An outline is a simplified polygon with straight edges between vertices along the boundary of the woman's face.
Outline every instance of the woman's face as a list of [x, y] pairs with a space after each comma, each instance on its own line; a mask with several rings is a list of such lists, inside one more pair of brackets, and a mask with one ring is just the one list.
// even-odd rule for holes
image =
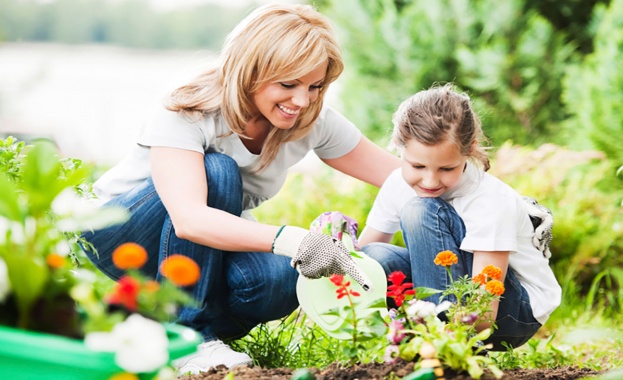
[[402, 155], [402, 175], [405, 180], [416, 192], [419, 197], [439, 197], [447, 191], [458, 185], [461, 179], [467, 159], [466, 157], [461, 155], [459, 148], [453, 143], [447, 140], [436, 145], [428, 146], [413, 140], [407, 142]]
[[323, 86], [328, 66], [328, 63], [324, 63], [309, 73], [297, 79], [282, 81], [266, 84], [253, 94], [252, 98], [255, 108], [254, 113], [254, 117], [262, 117], [266, 119], [275, 127], [281, 129], [289, 129], [293, 127], [300, 113], [313, 102], [317, 100], [320, 91]]

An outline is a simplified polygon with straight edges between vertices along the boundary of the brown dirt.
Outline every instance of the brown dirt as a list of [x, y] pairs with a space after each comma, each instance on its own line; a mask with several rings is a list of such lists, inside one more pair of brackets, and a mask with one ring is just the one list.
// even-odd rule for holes
[[[413, 371], [413, 363], [400, 362], [392, 365], [376, 363], [344, 367], [333, 365], [323, 370], [313, 369], [309, 370], [315, 380], [373, 380], [394, 379], [404, 377]], [[228, 373], [233, 372], [235, 380], [290, 380], [296, 370], [285, 368], [268, 369], [257, 367], [244, 367], [228, 370], [224, 367], [197, 375], [180, 376], [179, 380], [223, 380]], [[501, 380], [573, 380], [596, 376], [599, 372], [585, 368], [562, 367], [551, 369], [520, 369], [506, 370]], [[473, 378], [465, 374], [457, 374], [447, 370], [444, 376], [446, 380], [469, 380]], [[493, 376], [485, 374], [481, 380], [493, 380]], [[312, 378], [307, 376], [306, 380]]]

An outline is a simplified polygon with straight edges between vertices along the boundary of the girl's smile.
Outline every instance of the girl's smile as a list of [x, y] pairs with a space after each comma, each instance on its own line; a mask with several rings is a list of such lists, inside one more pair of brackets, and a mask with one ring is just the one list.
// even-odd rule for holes
[[419, 197], [439, 197], [449, 190], [458, 185], [461, 179], [467, 158], [461, 154], [456, 144], [448, 140], [446, 140], [436, 145], [430, 146], [422, 144], [414, 140], [411, 140], [406, 143], [402, 156], [402, 175], [405, 180], [416, 192]]

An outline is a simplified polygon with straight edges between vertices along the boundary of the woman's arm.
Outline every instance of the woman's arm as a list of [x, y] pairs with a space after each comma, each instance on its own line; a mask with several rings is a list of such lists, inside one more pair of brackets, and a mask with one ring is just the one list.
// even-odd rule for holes
[[380, 187], [392, 171], [400, 166], [400, 159], [372, 142], [363, 135], [361, 140], [353, 150], [345, 155], [334, 159], [322, 159], [326, 164], [350, 176], [375, 186]]
[[150, 154], [152, 177], [157, 191], [172, 220], [177, 236], [196, 243], [228, 251], [259, 251], [270, 252], [273, 241], [280, 227], [253, 222], [207, 206], [207, 196], [208, 192], [205, 172], [203, 155], [197, 152], [180, 149], [164, 147], [151, 147]]
[[[480, 273], [485, 266], [492, 265], [501, 269], [502, 275], [499, 281], [504, 282], [508, 267], [509, 251], [474, 251], [473, 256], [472, 275], [474, 276]], [[490, 306], [491, 311], [489, 316], [492, 321], [496, 320], [499, 305], [499, 301], [493, 301]], [[476, 327], [479, 332], [490, 327], [490, 324], [485, 322], [481, 322]]]

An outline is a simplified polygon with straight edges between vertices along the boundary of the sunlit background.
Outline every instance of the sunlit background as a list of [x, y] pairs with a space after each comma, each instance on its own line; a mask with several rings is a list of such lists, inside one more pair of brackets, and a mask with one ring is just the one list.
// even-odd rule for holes
[[[160, 105], [164, 96], [177, 85], [193, 76], [214, 58], [225, 34], [254, 7], [268, 1], [234, 0], [151, 0], [144, 2], [130, 0], [86, 1], [0, 1], [0, 14], [9, 10], [7, 6], [21, 5], [25, 12], [22, 19], [5, 20], [4, 35], [17, 32], [19, 24], [40, 17], [42, 26], [39, 38], [24, 35], [25, 42], [0, 42], [0, 136], [15, 135], [25, 138], [46, 137], [55, 140], [64, 155], [108, 165], [114, 164], [132, 148], [150, 108]], [[123, 28], [111, 24], [106, 30], [109, 42], [95, 43], [85, 40], [86, 19], [99, 17], [104, 22], [114, 21], [114, 17], [103, 17], [103, 11], [116, 11], [121, 23], [128, 22]], [[194, 10], [208, 14], [211, 19], [205, 21], [205, 34], [192, 32], [201, 28], [186, 28], [184, 22]], [[158, 30], [162, 31], [162, 25], [180, 32], [180, 41], [159, 37], [159, 41], [150, 39]], [[80, 3], [86, 4], [83, 14], [55, 14], [63, 4]], [[185, 30], [188, 35], [194, 34], [195, 41], [183, 40]], [[153, 48], [133, 48], [126, 45], [147, 45]], [[142, 18], [138, 13], [146, 11], [151, 12]], [[146, 24], [136, 26], [137, 20]], [[174, 24], [176, 15], [180, 24]], [[46, 38], [56, 42], [40, 41]], [[46, 20], [50, 25], [44, 30]], [[126, 28], [126, 34], [119, 31]]]

